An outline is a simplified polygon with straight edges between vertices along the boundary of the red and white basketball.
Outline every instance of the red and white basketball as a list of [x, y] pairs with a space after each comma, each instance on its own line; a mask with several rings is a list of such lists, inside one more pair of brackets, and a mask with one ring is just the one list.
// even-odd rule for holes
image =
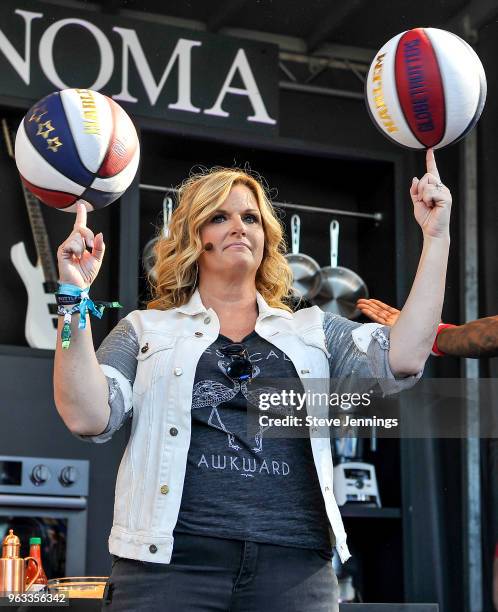
[[476, 124], [484, 107], [487, 89], [485, 73], [479, 57], [465, 41], [451, 32], [433, 28], [417, 28], [399, 34], [387, 42], [376, 55], [370, 67], [366, 85], [367, 108], [375, 124], [384, 135], [396, 143], [412, 149], [441, 148], [457, 141], [467, 135]]
[[35, 104], [23, 118], [17, 132], [15, 146], [15, 159], [23, 182], [30, 191], [48, 206], [61, 210], [75, 212], [77, 202], [83, 202], [89, 211], [105, 207], [121, 196], [131, 183], [137, 171], [140, 153], [138, 137], [131, 119], [121, 106], [105, 95], [86, 89], [68, 89], [48, 95]]

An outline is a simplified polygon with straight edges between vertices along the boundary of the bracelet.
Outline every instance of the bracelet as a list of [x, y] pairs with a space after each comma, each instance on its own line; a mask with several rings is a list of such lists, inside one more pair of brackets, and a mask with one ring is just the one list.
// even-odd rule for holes
[[63, 283], [58, 280], [58, 289], [55, 295], [66, 295], [74, 297], [79, 298], [83, 291], [89, 292], [90, 287], [82, 288], [72, 284], [68, 283]]
[[73, 305], [78, 303], [82, 300], [81, 299], [80, 297], [76, 297], [71, 295], [57, 293], [55, 294], [56, 302], [57, 304], [62, 306], [69, 305]]
[[451, 324], [440, 323], [438, 327], [431, 352], [432, 356], [445, 356], [446, 354], [438, 348], [437, 341], [437, 339], [441, 331], [447, 328], [457, 327], [455, 326], [457, 325]]
[[71, 333], [71, 322], [73, 313], [80, 311], [77, 305], [70, 309], [65, 308], [59, 305], [57, 309], [57, 314], [64, 316], [64, 321], [63, 328], [61, 332], [61, 344], [63, 349], [68, 349], [70, 345]]
[[56, 303], [63, 306], [77, 304], [81, 302], [81, 296], [82, 292], [86, 292], [88, 295], [89, 287], [82, 289], [80, 287], [73, 285], [69, 283], [64, 283], [58, 282], [58, 289], [55, 295]]
[[[55, 298], [61, 297], [68, 298], [68, 301], [58, 302], [57, 314], [65, 317], [61, 336], [62, 349], [68, 349], [70, 345], [71, 333], [71, 325], [72, 315], [79, 311], [80, 317], [78, 329], [86, 329], [86, 317], [87, 311], [100, 319], [106, 307], [109, 308], [122, 308], [122, 305], [117, 302], [108, 302], [98, 301], [96, 305], [88, 295], [89, 287], [84, 289], [68, 283], [58, 283], [59, 288]], [[72, 303], [69, 299], [73, 299]]]
[[59, 305], [57, 307], [57, 314], [61, 316], [66, 316], [66, 314], [74, 314], [75, 312], [79, 312], [78, 308], [73, 308], [69, 309], [63, 306]]

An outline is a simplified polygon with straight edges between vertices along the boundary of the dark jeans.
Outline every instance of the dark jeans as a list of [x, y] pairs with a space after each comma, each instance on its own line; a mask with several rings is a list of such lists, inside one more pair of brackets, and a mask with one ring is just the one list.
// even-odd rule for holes
[[317, 550], [294, 548], [236, 540], [176, 533], [171, 564], [144, 562], [113, 556], [113, 565], [104, 596], [103, 611], [122, 612], [140, 611], [155, 612], [338, 612], [338, 585], [329, 554]]

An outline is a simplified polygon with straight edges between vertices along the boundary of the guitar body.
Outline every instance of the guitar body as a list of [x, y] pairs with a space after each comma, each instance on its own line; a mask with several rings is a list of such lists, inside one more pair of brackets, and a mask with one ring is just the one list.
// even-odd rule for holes
[[50, 293], [45, 293], [44, 287], [45, 277], [40, 262], [33, 266], [27, 255], [26, 249], [23, 241], [11, 246], [11, 260], [24, 284], [28, 295], [28, 304], [25, 325], [25, 335], [29, 346], [35, 348], [55, 350], [57, 338], [57, 315], [51, 314], [55, 307], [55, 296]]

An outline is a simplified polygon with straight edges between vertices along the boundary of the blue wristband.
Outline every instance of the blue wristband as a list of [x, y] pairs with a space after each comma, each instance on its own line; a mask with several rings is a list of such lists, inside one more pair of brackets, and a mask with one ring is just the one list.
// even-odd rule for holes
[[[62, 304], [63, 300], [58, 301], [59, 307], [57, 313], [64, 316], [64, 325], [61, 333], [62, 349], [68, 349], [70, 345], [71, 335], [71, 319], [72, 315], [79, 311], [80, 317], [78, 328], [85, 329], [86, 325], [86, 315], [88, 311], [95, 316], [101, 319], [105, 308], [123, 308], [119, 302], [107, 302], [97, 301], [98, 308], [88, 295], [89, 287], [83, 289], [70, 283], [58, 283], [59, 288], [55, 295], [67, 298], [75, 297], [78, 301], [72, 303]], [[69, 309], [65, 308], [64, 306], [73, 306]]]
[[68, 295], [81, 298], [79, 302], [76, 309], [80, 311], [80, 317], [78, 327], [80, 329], [86, 329], [86, 315], [88, 311], [99, 319], [102, 318], [103, 312], [97, 308], [91, 299], [88, 294], [90, 287], [82, 289], [80, 287], [67, 283], [58, 283], [59, 287], [58, 293], [65, 295]]
[[68, 283], [64, 283], [58, 282], [58, 288], [57, 294], [70, 295], [75, 297], [79, 297], [83, 291], [89, 292], [90, 287], [84, 288], [83, 289], [75, 285]]

